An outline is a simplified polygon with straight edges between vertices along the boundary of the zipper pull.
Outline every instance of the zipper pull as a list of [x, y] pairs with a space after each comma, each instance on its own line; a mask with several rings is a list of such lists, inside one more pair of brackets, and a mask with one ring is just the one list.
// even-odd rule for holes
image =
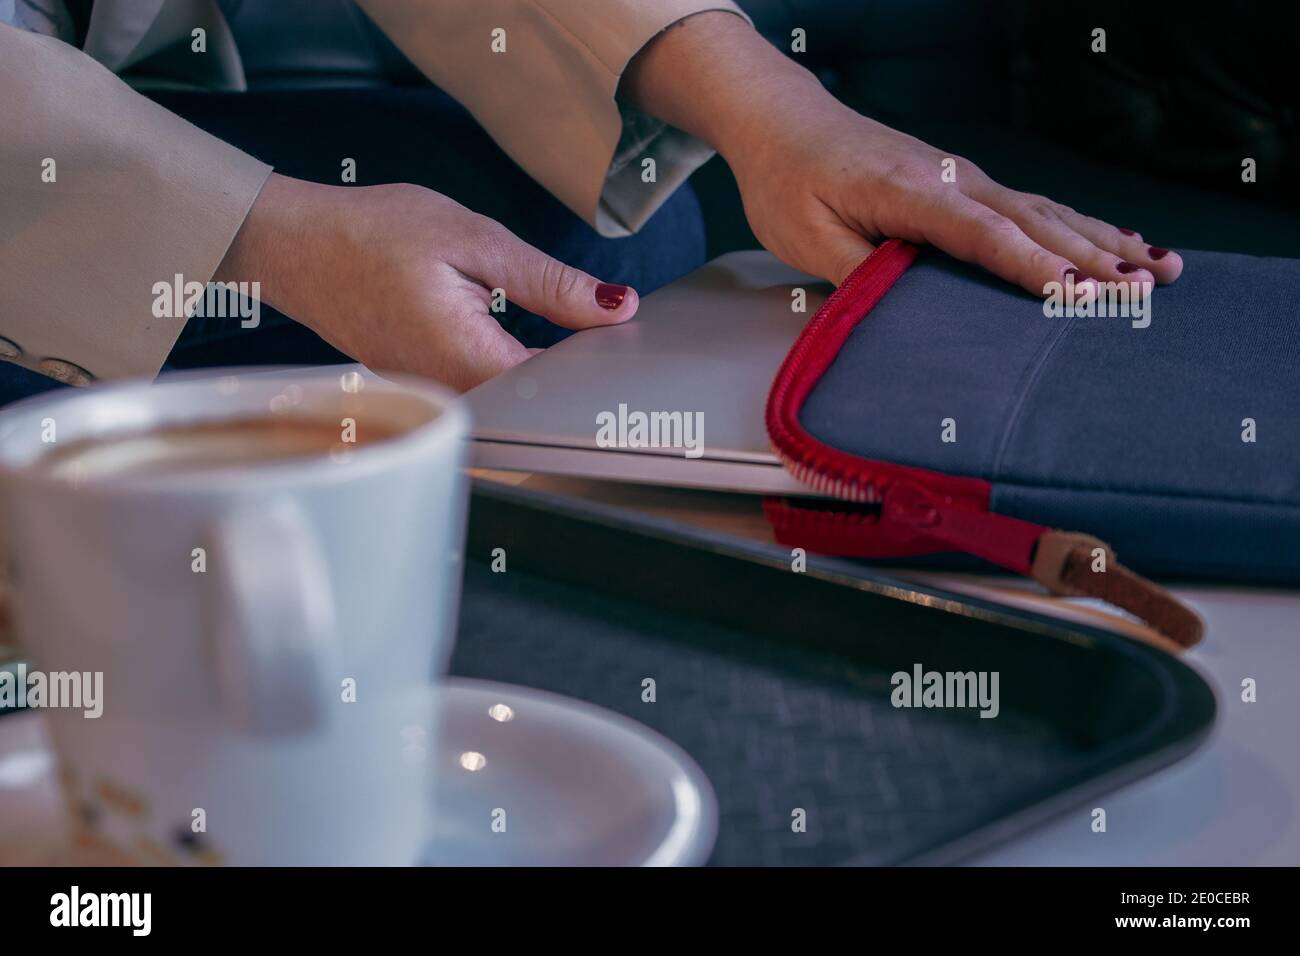
[[935, 551], [953, 551], [970, 553], [1019, 574], [1031, 575], [1036, 543], [1049, 529], [1045, 526], [990, 512], [986, 499], [957, 499], [949, 495], [935, 495], [917, 483], [895, 479], [886, 490], [882, 500], [881, 521], [904, 526], [911, 531], [935, 542]]
[[1097, 598], [1127, 611], [1182, 648], [1192, 647], [1203, 638], [1204, 626], [1198, 615], [1165, 589], [1120, 564], [1107, 544], [1091, 536], [1054, 529], [991, 512], [984, 501], [961, 501], [933, 494], [914, 482], [894, 482], [884, 494], [880, 521], [904, 526], [943, 546], [939, 549], [967, 552], [1038, 581], [1054, 594]]

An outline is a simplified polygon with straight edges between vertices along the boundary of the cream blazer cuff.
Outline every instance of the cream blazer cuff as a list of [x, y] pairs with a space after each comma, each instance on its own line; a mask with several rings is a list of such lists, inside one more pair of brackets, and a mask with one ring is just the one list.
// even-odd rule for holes
[[154, 285], [182, 275], [185, 281], [206, 282], [215, 272], [271, 170], [269, 166], [202, 131], [137, 93], [96, 61], [59, 40], [0, 25], [0, 225], [0, 356], [69, 382], [157, 373], [185, 323], [185, 316], [156, 318]]

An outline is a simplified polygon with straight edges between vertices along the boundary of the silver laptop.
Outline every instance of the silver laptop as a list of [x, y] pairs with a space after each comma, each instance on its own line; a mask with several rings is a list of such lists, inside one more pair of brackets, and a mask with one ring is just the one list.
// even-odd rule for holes
[[[800, 331], [831, 291], [831, 286], [784, 266], [766, 252], [730, 253], [643, 299], [636, 318], [621, 326], [583, 330], [467, 394], [474, 421], [471, 464], [478, 467], [765, 494], [810, 494], [780, 464], [770, 446], [764, 423], [766, 396], [778, 368]], [[803, 311], [796, 311], [801, 289]]]

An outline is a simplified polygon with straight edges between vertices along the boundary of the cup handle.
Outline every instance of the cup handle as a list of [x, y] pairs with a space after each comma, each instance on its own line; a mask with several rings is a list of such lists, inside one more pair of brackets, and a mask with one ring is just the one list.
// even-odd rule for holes
[[326, 725], [331, 705], [337, 702], [340, 646], [328, 569], [317, 537], [300, 505], [292, 499], [277, 499], [263, 505], [239, 508], [220, 517], [209, 531], [205, 619], [220, 702], [227, 720], [237, 729], [257, 735], [305, 734]]

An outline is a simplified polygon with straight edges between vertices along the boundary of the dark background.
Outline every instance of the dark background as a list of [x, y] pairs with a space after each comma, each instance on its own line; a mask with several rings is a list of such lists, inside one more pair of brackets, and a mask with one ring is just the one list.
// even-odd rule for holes
[[[801, 59], [840, 98], [868, 116], [974, 161], [1004, 185], [1048, 196], [1120, 226], [1134, 228], [1155, 245], [1300, 257], [1300, 2], [1218, 4], [944, 0], [738, 0], [766, 36], [787, 52], [793, 27], [806, 29], [809, 47]], [[756, 245], [746, 229], [726, 167], [716, 158], [693, 179], [709, 220], [710, 254]], [[1091, 52], [1092, 29], [1106, 29], [1106, 53]], [[1242, 159], [1256, 159], [1256, 183], [1242, 183]]]
[[[1048, 196], [1105, 220], [1137, 230], [1152, 244], [1300, 257], [1300, 129], [1300, 0], [1217, 4], [1042, 0], [738, 0], [761, 32], [786, 52], [796, 26], [807, 33], [807, 51], [796, 58], [816, 72], [831, 91], [864, 114], [974, 161], [1005, 185]], [[420, 85], [427, 82], [349, 0], [220, 0], [236, 33], [252, 90], [320, 86]], [[709, 255], [758, 246], [747, 227], [730, 172], [716, 158], [692, 178], [707, 216]], [[311, 38], [305, 49], [338, 48], [325, 62], [284, 53], [284, 31]], [[342, 51], [360, 33], [384, 65], [378, 75], [373, 63]], [[1256, 159], [1256, 183], [1242, 183], [1242, 159]], [[1106, 53], [1091, 52], [1092, 30], [1106, 29]]]

